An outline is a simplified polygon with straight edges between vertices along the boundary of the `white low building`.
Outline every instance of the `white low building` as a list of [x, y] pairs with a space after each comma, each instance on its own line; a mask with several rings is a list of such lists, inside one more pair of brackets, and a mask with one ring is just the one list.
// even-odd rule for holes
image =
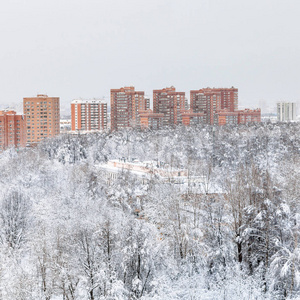
[[201, 185], [205, 184], [205, 178], [202, 176], [189, 176], [188, 170], [172, 168], [168, 165], [162, 162], [154, 161], [146, 161], [142, 162], [135, 160], [129, 161], [123, 158], [109, 161], [105, 164], [101, 164], [100, 168], [105, 171], [107, 183], [110, 184], [114, 182], [117, 179], [121, 172], [129, 172], [133, 175], [144, 184], [147, 184], [151, 179], [155, 178], [161, 182], [173, 184], [185, 190], [189, 188], [198, 187]]

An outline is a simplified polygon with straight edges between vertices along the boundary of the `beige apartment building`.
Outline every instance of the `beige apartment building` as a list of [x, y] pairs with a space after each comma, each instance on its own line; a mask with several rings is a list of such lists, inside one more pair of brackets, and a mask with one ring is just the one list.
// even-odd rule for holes
[[27, 144], [33, 145], [48, 137], [54, 137], [60, 133], [60, 101], [59, 97], [48, 97], [47, 95], [39, 94], [38, 93], [37, 97], [27, 97], [23, 98], [23, 111], [26, 118], [26, 124]]

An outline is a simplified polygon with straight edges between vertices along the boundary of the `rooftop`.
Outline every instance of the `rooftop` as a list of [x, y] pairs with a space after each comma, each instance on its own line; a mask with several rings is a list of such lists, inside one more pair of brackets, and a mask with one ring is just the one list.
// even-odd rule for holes
[[99, 104], [106, 103], [106, 101], [102, 99], [76, 99], [71, 102], [73, 104]]

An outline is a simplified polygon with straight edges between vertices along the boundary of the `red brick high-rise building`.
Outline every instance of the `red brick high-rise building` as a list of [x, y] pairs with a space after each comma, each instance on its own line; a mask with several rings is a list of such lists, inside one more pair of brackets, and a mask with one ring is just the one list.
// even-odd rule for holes
[[48, 137], [54, 137], [60, 133], [60, 106], [59, 97], [49, 97], [46, 95], [39, 94], [37, 97], [27, 97], [23, 98], [23, 111], [26, 116], [26, 121], [27, 143], [33, 145]]
[[114, 130], [131, 127], [135, 127], [140, 125], [140, 120], [139, 111], [145, 111], [149, 109], [149, 100], [144, 98], [144, 91], [135, 91], [135, 88], [131, 86], [132, 87], [125, 87], [118, 89], [111, 89], [110, 93], [111, 107], [111, 129]]
[[[204, 113], [205, 117], [203, 119], [205, 123], [210, 124], [224, 125], [227, 124], [243, 124], [251, 122], [260, 122], [261, 118], [261, 113], [260, 109], [251, 110], [249, 109], [242, 110], [238, 110], [238, 89], [233, 87], [231, 88], [205, 88], [198, 90], [194, 90], [190, 91], [190, 106], [191, 110], [195, 113]], [[185, 123], [189, 123], [186, 120]]]
[[0, 152], [7, 148], [12, 147], [18, 148], [26, 146], [26, 123], [24, 115], [17, 115], [15, 111], [0, 111]]
[[191, 90], [190, 93], [190, 106], [191, 110], [195, 113], [201, 113], [205, 114], [203, 119], [205, 123], [210, 124], [214, 124], [214, 117], [217, 112], [221, 109], [221, 93], [218, 91], [211, 89], [202, 89], [198, 90]]
[[232, 112], [237, 110], [238, 108], [238, 89], [233, 87], [229, 88], [217, 88], [209, 89], [208, 87], [208, 90], [212, 90], [214, 92], [219, 92], [221, 97], [221, 109], [227, 109]]
[[238, 89], [233, 87], [231, 88], [205, 88], [198, 90], [192, 90], [190, 93], [190, 106], [195, 112], [199, 109], [201, 109], [201, 105], [199, 103], [199, 99], [198, 94], [204, 93], [205, 94], [218, 94], [220, 98], [220, 109], [227, 109], [227, 110], [232, 112], [237, 110], [238, 108]]
[[76, 130], [88, 131], [95, 130], [103, 130], [107, 128], [107, 103], [102, 100], [97, 99], [89, 100], [84, 100], [78, 99], [80, 100], [73, 100], [71, 103], [71, 130], [75, 131]]
[[185, 109], [185, 92], [177, 92], [174, 86], [171, 87], [153, 91], [153, 113], [164, 113], [163, 124], [164, 126], [178, 124], [182, 122], [181, 116], [181, 112]]

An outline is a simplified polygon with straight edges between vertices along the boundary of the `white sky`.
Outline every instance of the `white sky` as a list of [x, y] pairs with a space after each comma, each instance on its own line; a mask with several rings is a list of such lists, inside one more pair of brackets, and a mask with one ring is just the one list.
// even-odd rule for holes
[[0, 19], [0, 58], [1, 62], [0, 73], [1, 81], [0, 106], [21, 103], [23, 97], [45, 92], [50, 96], [59, 96], [63, 106], [69, 108], [69, 104], [74, 98], [81, 97], [85, 98], [104, 97], [109, 102], [109, 89], [133, 84], [137, 90], [144, 90], [152, 99], [152, 90], [173, 85], [180, 91], [185, 91], [188, 98], [190, 90], [205, 87], [229, 87], [234, 86], [239, 88], [239, 102], [241, 106], [258, 107], [263, 99], [269, 105], [274, 105], [279, 100], [296, 101], [300, 100], [300, 0], [125, 0], [10, 0], [1, 2]]

